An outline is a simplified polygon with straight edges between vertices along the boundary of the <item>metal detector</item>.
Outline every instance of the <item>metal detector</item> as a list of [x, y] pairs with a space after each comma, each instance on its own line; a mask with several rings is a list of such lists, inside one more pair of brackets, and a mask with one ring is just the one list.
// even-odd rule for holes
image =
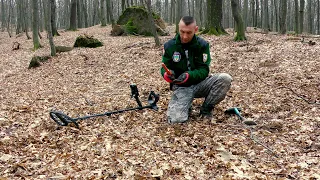
[[73, 123], [78, 129], [79, 127], [79, 126], [77, 122], [78, 120], [82, 120], [94, 117], [105, 116], [109, 116], [113, 114], [116, 114], [128, 111], [145, 109], [147, 108], [155, 110], [159, 110], [156, 104], [157, 103], [159, 99], [159, 95], [154, 93], [154, 91], [151, 91], [149, 95], [147, 100], [149, 105], [143, 106], [139, 98], [139, 92], [137, 87], [134, 83], [130, 85], [131, 91], [131, 98], [134, 97], [138, 105], [138, 107], [119, 110], [107, 112], [100, 114], [89, 115], [81, 117], [76, 118], [72, 118], [62, 112], [58, 111], [52, 111], [50, 112], [50, 116], [58, 125], [62, 126], [66, 126], [70, 123]]

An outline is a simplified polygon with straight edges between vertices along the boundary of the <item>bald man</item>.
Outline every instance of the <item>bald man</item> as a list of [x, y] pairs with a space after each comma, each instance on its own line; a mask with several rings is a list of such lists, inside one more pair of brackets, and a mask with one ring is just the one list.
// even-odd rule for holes
[[162, 62], [166, 65], [170, 72], [168, 72], [162, 67], [160, 71], [163, 77], [170, 85], [171, 89], [173, 92], [168, 106], [167, 115], [169, 123], [180, 123], [188, 121], [189, 111], [194, 98], [204, 98], [204, 101], [200, 109], [200, 117], [212, 118], [212, 112], [215, 106], [224, 99], [231, 86], [232, 78], [229, 74], [223, 73], [217, 73], [209, 76], [211, 59], [210, 52], [209, 43], [194, 34], [198, 31], [198, 27], [194, 18], [190, 16], [183, 16], [179, 23], [179, 32], [175, 37], [164, 44], [164, 53], [162, 57]]

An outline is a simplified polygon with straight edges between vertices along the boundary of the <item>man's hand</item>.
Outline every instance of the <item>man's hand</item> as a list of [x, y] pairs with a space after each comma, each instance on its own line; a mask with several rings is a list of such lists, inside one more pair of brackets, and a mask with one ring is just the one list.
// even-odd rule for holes
[[164, 77], [164, 78], [167, 82], [172, 83], [173, 81], [174, 79], [175, 81], [175, 74], [173, 70], [169, 70], [170, 72], [170, 76], [168, 72], [165, 72]]
[[187, 82], [188, 78], [189, 78], [189, 74], [187, 73], [182, 73], [178, 78], [173, 80], [173, 83], [176, 84], [182, 84], [186, 82]]

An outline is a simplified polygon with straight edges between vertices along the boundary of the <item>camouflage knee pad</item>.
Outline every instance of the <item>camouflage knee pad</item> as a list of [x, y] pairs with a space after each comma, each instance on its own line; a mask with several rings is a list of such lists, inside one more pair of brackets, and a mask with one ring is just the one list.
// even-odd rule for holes
[[191, 106], [194, 95], [193, 91], [193, 86], [189, 87], [179, 87], [174, 90], [170, 101], [168, 106], [167, 115], [169, 124], [170, 123], [180, 123], [184, 122], [188, 120], [189, 109]]

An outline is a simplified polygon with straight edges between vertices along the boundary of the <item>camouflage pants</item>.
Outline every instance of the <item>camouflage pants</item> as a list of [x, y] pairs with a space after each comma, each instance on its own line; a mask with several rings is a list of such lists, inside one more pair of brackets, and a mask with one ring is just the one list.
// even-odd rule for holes
[[189, 108], [191, 107], [192, 102], [194, 98], [205, 98], [204, 103], [214, 106], [220, 102], [224, 99], [231, 86], [232, 78], [229, 74], [223, 73], [218, 73], [210, 76], [201, 82], [195, 85], [188, 87], [181, 87], [177, 85], [173, 85], [173, 93], [170, 101], [168, 106], [167, 115], [169, 123], [181, 123], [187, 121], [188, 119]]

